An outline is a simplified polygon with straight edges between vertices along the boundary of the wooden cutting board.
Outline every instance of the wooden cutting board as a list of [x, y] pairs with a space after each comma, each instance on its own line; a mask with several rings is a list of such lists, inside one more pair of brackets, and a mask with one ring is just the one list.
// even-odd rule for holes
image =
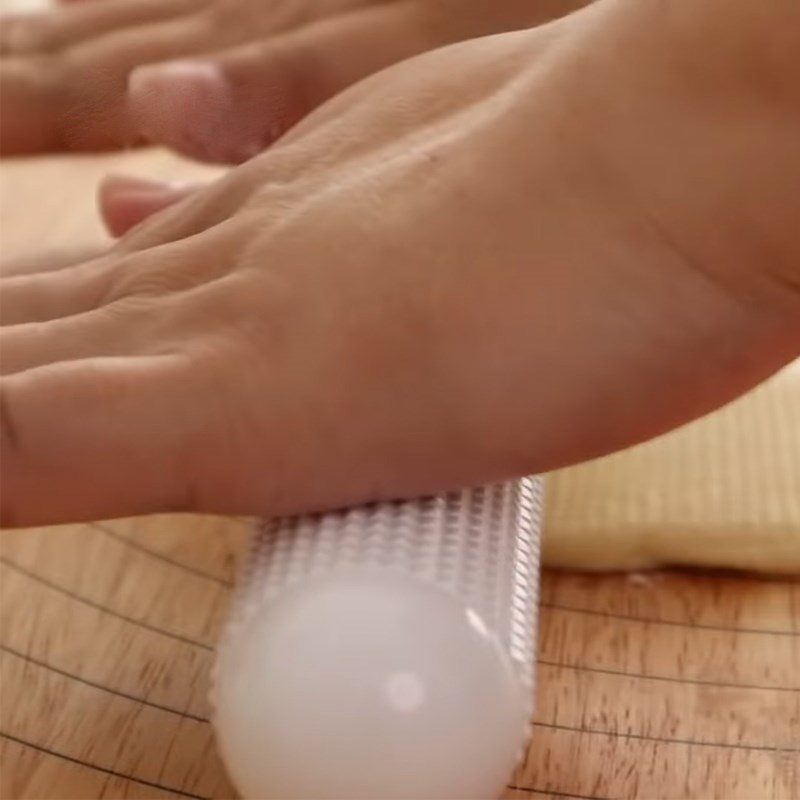
[[[208, 720], [208, 673], [235, 570], [250, 531], [245, 521], [178, 516], [2, 533], [0, 540], [0, 793], [2, 800], [91, 798], [234, 798], [217, 757]], [[800, 581], [765, 580], [731, 574], [662, 572], [644, 576], [549, 573], [543, 579], [537, 712], [532, 743], [507, 792], [507, 798], [721, 798], [725, 800], [800, 800]], [[181, 178], [205, 172], [155, 152], [98, 158], [52, 158], [5, 163], [0, 171], [0, 225], [4, 254], [49, 245], [81, 243], [101, 236], [92, 208], [94, 183], [109, 168]]]

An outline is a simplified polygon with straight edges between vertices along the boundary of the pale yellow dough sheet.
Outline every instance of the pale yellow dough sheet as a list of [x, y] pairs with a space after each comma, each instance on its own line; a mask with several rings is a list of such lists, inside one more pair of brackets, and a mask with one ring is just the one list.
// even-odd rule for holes
[[771, 573], [800, 573], [800, 361], [744, 398], [685, 428], [625, 452], [553, 474], [548, 485], [544, 562], [550, 566], [594, 570], [617, 569], [633, 570], [664, 565], [697, 565], [754, 570]]

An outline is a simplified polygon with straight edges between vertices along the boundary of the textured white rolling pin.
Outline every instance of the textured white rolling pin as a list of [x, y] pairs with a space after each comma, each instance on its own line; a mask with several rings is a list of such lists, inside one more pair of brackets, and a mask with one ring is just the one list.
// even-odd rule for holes
[[500, 794], [526, 742], [532, 705], [539, 570], [541, 481], [530, 479], [410, 502], [382, 504], [331, 514], [262, 523], [233, 603], [230, 622], [220, 647], [215, 680], [215, 723], [221, 750], [234, 781], [245, 798], [291, 800], [488, 799]]

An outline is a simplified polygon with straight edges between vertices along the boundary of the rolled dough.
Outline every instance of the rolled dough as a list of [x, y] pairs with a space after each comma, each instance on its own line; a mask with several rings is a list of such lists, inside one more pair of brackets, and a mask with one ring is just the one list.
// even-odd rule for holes
[[594, 570], [617, 569], [631, 570], [667, 565], [695, 565], [800, 574], [800, 360], [744, 398], [691, 425], [628, 451], [552, 474], [547, 487], [544, 562], [550, 566]]

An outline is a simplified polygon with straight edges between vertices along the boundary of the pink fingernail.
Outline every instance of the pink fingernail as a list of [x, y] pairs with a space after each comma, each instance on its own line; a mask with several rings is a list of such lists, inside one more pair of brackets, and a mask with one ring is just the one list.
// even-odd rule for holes
[[111, 190], [115, 192], [131, 192], [158, 193], [169, 190], [177, 186], [165, 181], [143, 177], [126, 175], [127, 174], [110, 174], [103, 179], [103, 188]]
[[141, 67], [131, 73], [128, 84], [129, 98], [144, 135], [155, 141], [182, 149], [187, 145], [212, 151], [217, 145], [217, 130], [227, 122], [232, 107], [230, 87], [220, 68], [211, 62], [183, 60]]
[[212, 93], [217, 97], [220, 93], [227, 94], [228, 88], [224, 75], [214, 63], [206, 61], [178, 60], [162, 63], [142, 66], [132, 71], [128, 81], [128, 89], [132, 94], [155, 93], [167, 90], [170, 97], [174, 99], [174, 90], [176, 86], [182, 91], [193, 93]]
[[171, 146], [204, 160], [223, 162], [246, 160], [264, 149], [263, 138], [257, 130], [251, 130], [245, 110], [237, 108], [236, 99], [224, 72], [217, 64], [209, 61], [182, 60], [141, 67], [131, 73], [128, 84], [131, 107], [144, 135], [154, 141]]

